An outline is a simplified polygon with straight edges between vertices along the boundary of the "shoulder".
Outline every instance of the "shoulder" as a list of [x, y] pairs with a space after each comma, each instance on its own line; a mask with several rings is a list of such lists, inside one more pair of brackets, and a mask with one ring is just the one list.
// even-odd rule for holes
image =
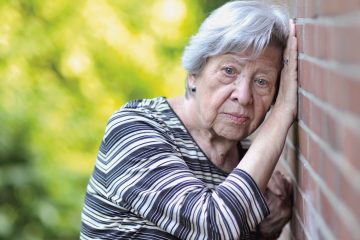
[[165, 120], [167, 116], [167, 110], [169, 106], [166, 99], [163, 97], [157, 97], [159, 98], [134, 100], [125, 104], [119, 109], [113, 113], [108, 121], [105, 133], [105, 138], [110, 135], [113, 135], [114, 132], [122, 131], [123, 133], [128, 132], [137, 132], [147, 130], [154, 130], [159, 132], [163, 132], [166, 128]]
[[116, 122], [120, 120], [138, 120], [142, 118], [147, 119], [154, 119], [154, 115], [155, 116], [162, 112], [162, 108], [167, 105], [166, 104], [166, 99], [163, 97], [157, 97], [159, 98], [147, 99], [142, 99], [134, 100], [130, 101], [125, 104], [119, 109], [114, 112], [111, 116], [108, 122], [109, 123]]
[[121, 107], [120, 110], [129, 109], [145, 109], [151, 111], [161, 111], [162, 107], [166, 107], [168, 105], [165, 97], [155, 97], [157, 98], [145, 99], [139, 99], [130, 101]]

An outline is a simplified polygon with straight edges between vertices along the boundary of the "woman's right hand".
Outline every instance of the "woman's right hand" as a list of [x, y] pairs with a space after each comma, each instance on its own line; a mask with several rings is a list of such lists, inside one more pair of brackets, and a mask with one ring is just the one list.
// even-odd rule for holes
[[259, 225], [257, 229], [258, 231], [257, 233], [260, 239], [277, 239], [282, 231], [282, 230], [291, 217], [292, 211], [292, 183], [284, 176], [279, 171], [275, 171], [275, 172], [270, 179], [268, 185], [264, 194], [270, 213]]
[[280, 84], [278, 93], [274, 107], [274, 111], [281, 116], [282, 119], [288, 119], [290, 124], [292, 123], [296, 116], [297, 112], [297, 39], [295, 35], [295, 25], [293, 20], [290, 20], [289, 25], [290, 31], [289, 36], [287, 41], [287, 45], [283, 55], [284, 62], [282, 71], [281, 72]]

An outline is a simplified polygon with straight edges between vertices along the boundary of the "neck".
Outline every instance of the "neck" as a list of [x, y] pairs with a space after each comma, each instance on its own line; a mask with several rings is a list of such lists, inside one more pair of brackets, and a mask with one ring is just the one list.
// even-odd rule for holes
[[212, 163], [220, 169], [226, 172], [231, 172], [238, 164], [240, 160], [239, 152], [237, 142], [226, 140], [217, 136], [213, 134], [207, 134], [206, 131], [200, 130], [194, 130], [190, 132], [196, 141]]
[[210, 128], [203, 127], [199, 119], [198, 115], [192, 113], [196, 112], [196, 106], [192, 99], [187, 99], [184, 97], [177, 97], [175, 98], [169, 99], [169, 103], [185, 125], [191, 135], [199, 146], [204, 152], [211, 162], [220, 169], [226, 172], [230, 172], [236, 167], [240, 160], [238, 149], [238, 141], [229, 140], [217, 135], [214, 131]]

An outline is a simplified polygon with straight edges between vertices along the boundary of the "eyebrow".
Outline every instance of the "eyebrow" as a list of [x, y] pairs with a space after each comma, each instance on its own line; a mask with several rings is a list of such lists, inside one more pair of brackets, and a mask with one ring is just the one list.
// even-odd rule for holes
[[[234, 53], [228, 53], [226, 57], [221, 63], [225, 62], [226, 61], [230, 58], [233, 61], [240, 65], [240, 66], [244, 66], [246, 64], [245, 61], [247, 61], [250, 59], [248, 58], [242, 58], [238, 55]], [[259, 72], [262, 73], [266, 74], [271, 73], [275, 73], [276, 75], [277, 69], [274, 67], [264, 66], [266, 67], [260, 68], [262, 69], [257, 68], [256, 71], [258, 74]], [[240, 58], [240, 59], [234, 57], [234, 55]], [[244, 60], [244, 62], [241, 61], [242, 60]]]
[[267, 74], [269, 73], [276, 74], [276, 72], [277, 72], [275, 68], [272, 68], [269, 67], [265, 68], [257, 69], [256, 72], [261, 73]]
[[[234, 57], [229, 54], [227, 54], [227, 56], [219, 63], [222, 65], [227, 62], [232, 62], [237, 64], [241, 66], [241, 67], [245, 66], [246, 63]], [[246, 58], [243, 59], [246, 60]]]

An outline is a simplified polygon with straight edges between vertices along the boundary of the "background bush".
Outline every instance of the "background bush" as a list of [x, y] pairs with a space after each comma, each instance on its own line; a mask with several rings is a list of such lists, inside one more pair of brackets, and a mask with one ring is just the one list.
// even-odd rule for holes
[[108, 117], [124, 103], [130, 99], [183, 94], [185, 73], [181, 66], [180, 60], [182, 51], [189, 38], [198, 28], [199, 24], [210, 11], [225, 1], [204, 0], [200, 1], [184, 0], [55, 0], [10, 0], [0, 2], [0, 187], [0, 239], [78, 239], [82, 204], [88, 180], [92, 170], [99, 145]]

